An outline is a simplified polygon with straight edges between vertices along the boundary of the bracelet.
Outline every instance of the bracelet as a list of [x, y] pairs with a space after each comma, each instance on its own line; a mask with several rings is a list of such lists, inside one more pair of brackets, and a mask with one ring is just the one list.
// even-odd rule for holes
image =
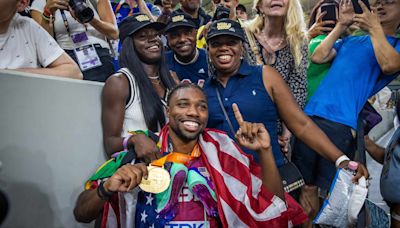
[[128, 151], [128, 142], [130, 138], [134, 135], [143, 134], [147, 136], [149, 136], [149, 134], [147, 130], [145, 131], [141, 130], [137, 130], [135, 131], [128, 131], [129, 135], [125, 137], [124, 136], [123, 143], [123, 147], [124, 151]]
[[45, 6], [43, 10], [43, 15], [44, 15], [49, 18], [52, 14], [49, 9]]
[[54, 18], [51, 14], [49, 17], [47, 16], [43, 13], [42, 14], [42, 18], [48, 22], [54, 22]]
[[114, 194], [111, 192], [107, 192], [104, 187], [104, 181], [101, 181], [98, 187], [97, 188], [97, 195], [98, 195], [100, 199], [104, 200], [108, 200], [108, 198], [109, 198]]
[[350, 161], [350, 157], [349, 159], [346, 155], [343, 155], [341, 156], [336, 160], [335, 165], [337, 169], [342, 162], [348, 160], [346, 161]]
[[123, 143], [123, 147], [124, 151], [128, 151], [128, 143], [129, 139], [134, 135], [132, 134], [129, 135], [125, 137], [124, 136]]

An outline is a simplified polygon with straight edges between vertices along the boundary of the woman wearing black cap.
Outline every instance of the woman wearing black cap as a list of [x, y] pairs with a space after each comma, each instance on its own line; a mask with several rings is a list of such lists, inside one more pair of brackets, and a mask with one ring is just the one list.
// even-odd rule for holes
[[[254, 123], [263, 123], [267, 128], [271, 138], [271, 143], [274, 157], [278, 167], [283, 165], [285, 161], [278, 144], [276, 120], [279, 116], [296, 136], [334, 163], [344, 154], [335, 147], [327, 137], [302, 111], [299, 107], [285, 82], [276, 70], [269, 66], [250, 66], [243, 58], [244, 51], [242, 45], [244, 38], [243, 30], [237, 22], [227, 19], [223, 19], [212, 23], [207, 35], [208, 52], [213, 72], [212, 79], [206, 82], [204, 90], [208, 96], [209, 108], [209, 114], [208, 127], [215, 128], [225, 131], [233, 138], [239, 126], [234, 116], [232, 105], [237, 104], [245, 120]], [[364, 166], [360, 166], [358, 177], [369, 174]], [[253, 155], [256, 161], [259, 161], [256, 152], [243, 149], [248, 153]], [[342, 166], [347, 165], [347, 161], [339, 163]]]
[[[157, 22], [152, 22], [147, 15], [139, 13], [125, 19], [120, 25], [120, 39], [122, 43], [122, 49], [119, 61], [121, 69], [107, 80], [103, 89], [102, 100], [102, 120], [104, 144], [107, 155], [110, 156], [114, 153], [131, 148], [135, 145], [136, 156], [145, 160], [153, 158], [154, 154], [158, 150], [153, 142], [142, 134], [134, 135], [129, 134], [128, 131], [143, 130], [150, 130], [156, 133], [166, 122], [164, 111], [164, 101], [167, 95], [168, 91], [176, 85], [176, 81], [171, 77], [164, 59], [164, 52], [159, 35], [159, 31], [163, 29], [165, 25]], [[140, 142], [135, 144], [136, 140]]]

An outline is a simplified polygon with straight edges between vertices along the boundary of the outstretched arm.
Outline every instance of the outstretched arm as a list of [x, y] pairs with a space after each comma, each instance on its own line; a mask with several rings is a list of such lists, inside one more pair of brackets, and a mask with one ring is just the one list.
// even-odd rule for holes
[[273, 154], [269, 135], [265, 127], [262, 123], [252, 123], [244, 121], [237, 104], [233, 104], [232, 107], [237, 121], [240, 127], [235, 136], [241, 146], [248, 148], [248, 149], [257, 151], [259, 155], [260, 161], [262, 168], [262, 181], [264, 186], [275, 195], [284, 200], [285, 200], [283, 187], [280, 175], [277, 167], [275, 161]]
[[[338, 158], [344, 154], [333, 144], [322, 130], [307, 116], [304, 113], [299, 107], [295, 101], [288, 87], [279, 74], [272, 67], [265, 66], [263, 70], [263, 78], [265, 87], [277, 106], [279, 114], [282, 119], [291, 132], [298, 138], [322, 156], [335, 163]], [[355, 179], [365, 176], [368, 177], [368, 170], [361, 164], [359, 164], [358, 172]], [[341, 167], [347, 167], [348, 160], [341, 163]]]
[[57, 76], [76, 79], [82, 79], [83, 77], [81, 72], [77, 64], [72, 60], [70, 56], [64, 52], [64, 53], [49, 65], [45, 68], [21, 68], [16, 70], [18, 71], [27, 72], [53, 76]]

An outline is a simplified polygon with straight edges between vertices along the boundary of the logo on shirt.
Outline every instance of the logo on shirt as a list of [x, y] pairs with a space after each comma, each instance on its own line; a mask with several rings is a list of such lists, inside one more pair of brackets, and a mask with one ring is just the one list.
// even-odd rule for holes
[[200, 69], [199, 69], [198, 73], [204, 74], [205, 72], [206, 71], [202, 68]]
[[256, 92], [253, 88], [252, 92], [253, 96], [256, 96]]

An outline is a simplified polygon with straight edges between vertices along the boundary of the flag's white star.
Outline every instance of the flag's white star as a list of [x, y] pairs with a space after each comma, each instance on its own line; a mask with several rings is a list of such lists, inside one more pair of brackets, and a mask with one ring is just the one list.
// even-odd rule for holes
[[151, 207], [152, 203], [153, 198], [154, 199], [150, 193], [147, 197], [146, 195], [147, 202], [146, 200], [146, 205], [150, 205]]
[[154, 223], [150, 226], [148, 227], [150, 228], [154, 228]]
[[146, 222], [146, 218], [148, 215], [147, 216], [146, 211], [143, 211], [141, 214], [141, 222], [145, 223]]

